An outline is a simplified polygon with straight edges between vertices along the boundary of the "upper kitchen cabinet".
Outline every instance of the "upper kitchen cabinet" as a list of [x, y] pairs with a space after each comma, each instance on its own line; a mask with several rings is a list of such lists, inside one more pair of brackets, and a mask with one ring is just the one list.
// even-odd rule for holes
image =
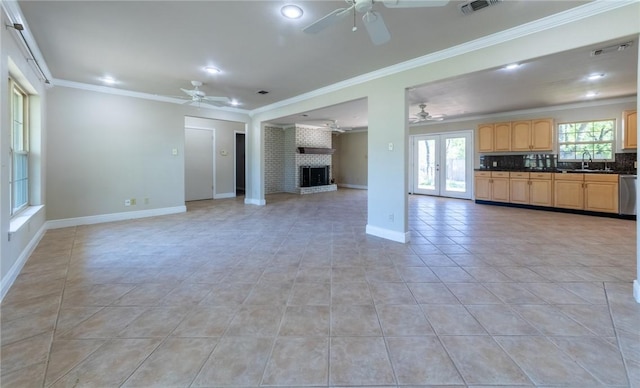
[[500, 152], [501, 151], [511, 151], [511, 122], [502, 122], [500, 123], [494, 123], [494, 151]]
[[551, 151], [553, 148], [553, 119], [538, 119], [534, 120], [530, 120], [516, 121], [511, 123], [512, 130], [511, 137], [511, 151]]
[[478, 152], [494, 152], [494, 124], [482, 124], [478, 126]]
[[623, 149], [637, 149], [637, 110], [629, 110], [623, 112]]

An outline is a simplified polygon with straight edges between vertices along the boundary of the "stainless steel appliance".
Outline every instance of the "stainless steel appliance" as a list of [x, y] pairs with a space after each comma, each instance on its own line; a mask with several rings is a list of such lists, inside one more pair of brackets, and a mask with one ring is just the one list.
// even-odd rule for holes
[[623, 215], [636, 215], [636, 185], [637, 175], [619, 175], [619, 213]]

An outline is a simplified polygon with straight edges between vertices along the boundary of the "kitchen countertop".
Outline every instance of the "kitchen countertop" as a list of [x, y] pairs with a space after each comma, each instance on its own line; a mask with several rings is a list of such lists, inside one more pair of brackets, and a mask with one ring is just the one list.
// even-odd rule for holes
[[574, 169], [552, 168], [543, 169], [529, 168], [523, 168], [513, 169], [499, 168], [493, 167], [495, 168], [477, 168], [473, 171], [485, 171], [492, 172], [490, 171], [513, 172], [530, 172], [553, 173], [588, 173], [609, 174], [632, 175], [636, 175], [637, 171], [604, 170], [592, 170]]

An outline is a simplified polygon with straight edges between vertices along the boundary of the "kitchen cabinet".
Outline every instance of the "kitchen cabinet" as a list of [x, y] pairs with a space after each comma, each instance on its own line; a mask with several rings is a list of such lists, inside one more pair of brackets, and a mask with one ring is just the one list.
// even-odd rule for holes
[[537, 119], [535, 120], [525, 120], [512, 122], [511, 147], [511, 151], [551, 151], [553, 147], [553, 119]]
[[538, 206], [553, 206], [553, 182], [551, 173], [530, 173], [530, 204]]
[[475, 200], [484, 200], [500, 202], [509, 202], [509, 172], [498, 172], [480, 171], [475, 173]]
[[618, 174], [580, 174], [570, 173], [564, 174], [556, 173], [554, 176], [553, 188], [554, 186], [554, 206], [561, 208], [592, 211], [597, 212], [618, 213]]
[[494, 152], [494, 124], [482, 124], [478, 126], [478, 152]]
[[494, 123], [494, 150], [499, 152], [504, 151], [511, 151], [511, 131], [512, 131], [510, 122], [503, 122], [501, 123]]
[[529, 178], [530, 174], [527, 172], [510, 172], [510, 203], [529, 204], [530, 202], [530, 183]]
[[619, 204], [618, 187], [618, 174], [585, 174], [585, 181], [584, 209], [590, 211], [613, 213], [618, 213]]
[[482, 124], [478, 126], [478, 152], [495, 152], [510, 151], [511, 143], [511, 122], [503, 122], [501, 123], [494, 123]]
[[551, 173], [510, 172], [510, 203], [537, 205], [535, 206], [552, 206], [553, 202], [552, 177]]
[[623, 111], [623, 149], [637, 149], [637, 111], [633, 110], [628, 111]]

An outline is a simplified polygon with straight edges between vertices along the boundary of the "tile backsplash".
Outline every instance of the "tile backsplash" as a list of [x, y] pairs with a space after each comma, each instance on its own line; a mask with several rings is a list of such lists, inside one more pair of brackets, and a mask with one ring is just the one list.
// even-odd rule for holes
[[[581, 162], [561, 162], [557, 161], [557, 155], [553, 154], [526, 154], [522, 155], [480, 155], [480, 169], [516, 170], [529, 169], [543, 171], [552, 171], [556, 169], [576, 169], [581, 168]], [[617, 171], [632, 172], [636, 170], [634, 163], [637, 159], [637, 153], [615, 153], [615, 162], [593, 162], [589, 163], [589, 168], [594, 169], [603, 169], [608, 168]]]

